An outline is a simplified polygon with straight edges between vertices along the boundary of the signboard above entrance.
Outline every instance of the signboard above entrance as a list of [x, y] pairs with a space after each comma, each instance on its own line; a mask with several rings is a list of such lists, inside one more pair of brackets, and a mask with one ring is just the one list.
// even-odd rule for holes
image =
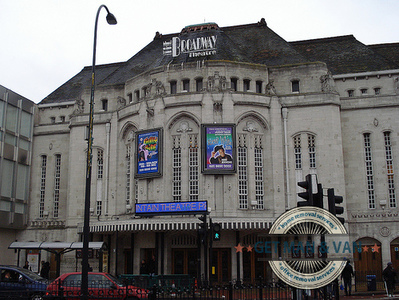
[[140, 203], [135, 205], [135, 211], [136, 215], [159, 215], [182, 214], [193, 214], [206, 213], [208, 212], [207, 201], [191, 201], [189, 202], [169, 202], [147, 203]]

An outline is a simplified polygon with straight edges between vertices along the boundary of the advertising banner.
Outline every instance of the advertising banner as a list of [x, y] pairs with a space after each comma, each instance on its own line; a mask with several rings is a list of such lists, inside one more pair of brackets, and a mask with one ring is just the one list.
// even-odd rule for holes
[[202, 156], [202, 172], [212, 174], [227, 174], [236, 172], [236, 163], [235, 140], [235, 124], [225, 124], [221, 125], [215, 124], [202, 124], [202, 143], [203, 147]]
[[162, 175], [162, 134], [163, 130], [161, 128], [157, 129], [142, 131], [136, 133], [136, 172], [135, 177], [139, 178], [158, 177]]

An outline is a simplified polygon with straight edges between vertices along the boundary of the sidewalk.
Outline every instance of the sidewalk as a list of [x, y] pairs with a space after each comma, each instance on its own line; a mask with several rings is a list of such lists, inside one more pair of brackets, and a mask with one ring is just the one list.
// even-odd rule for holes
[[380, 291], [376, 291], [374, 292], [356, 292], [351, 295], [353, 296], [349, 296], [341, 295], [340, 293], [340, 300], [359, 299], [399, 299], [399, 294], [394, 294], [393, 297], [388, 297], [386, 293], [387, 292]]

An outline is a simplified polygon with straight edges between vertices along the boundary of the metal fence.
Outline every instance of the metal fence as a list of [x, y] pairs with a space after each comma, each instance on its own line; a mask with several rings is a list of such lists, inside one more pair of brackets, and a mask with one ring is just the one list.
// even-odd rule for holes
[[355, 291], [357, 292], [372, 291], [381, 291], [385, 290], [385, 287], [382, 275], [382, 271], [380, 271], [360, 272], [356, 271], [355, 273], [354, 282]]
[[[317, 290], [298, 290], [278, 281], [269, 281], [259, 280], [253, 283], [244, 284], [232, 282], [224, 285], [203, 286], [199, 286], [194, 278], [190, 278], [185, 275], [168, 275], [166, 276], [154, 276], [150, 277], [142, 276], [122, 276], [123, 285], [114, 286], [107, 283], [96, 281], [89, 282], [89, 299], [120, 299], [139, 300], [143, 299], [154, 300], [158, 299], [161, 300], [180, 300], [191, 299], [202, 300], [209, 299], [228, 300], [287, 299], [332, 299], [334, 294], [334, 287], [332, 286]], [[82, 298], [81, 287], [81, 281], [69, 281], [68, 283], [60, 282], [55, 286], [53, 285], [46, 295], [37, 295], [37, 298], [32, 298], [33, 294], [23, 291], [9, 291], [0, 298], [1, 299], [32, 299], [37, 300], [42, 299], [52, 299], [61, 300]]]

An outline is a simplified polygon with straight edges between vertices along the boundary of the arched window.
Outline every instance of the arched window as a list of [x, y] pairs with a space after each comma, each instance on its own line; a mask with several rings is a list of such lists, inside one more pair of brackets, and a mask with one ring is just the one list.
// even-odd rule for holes
[[171, 170], [172, 174], [172, 197], [173, 201], [194, 201], [199, 200], [200, 169], [199, 160], [200, 151], [199, 144], [199, 129], [197, 124], [188, 118], [183, 118], [172, 125], [171, 132], [172, 145], [171, 154], [172, 166]]

